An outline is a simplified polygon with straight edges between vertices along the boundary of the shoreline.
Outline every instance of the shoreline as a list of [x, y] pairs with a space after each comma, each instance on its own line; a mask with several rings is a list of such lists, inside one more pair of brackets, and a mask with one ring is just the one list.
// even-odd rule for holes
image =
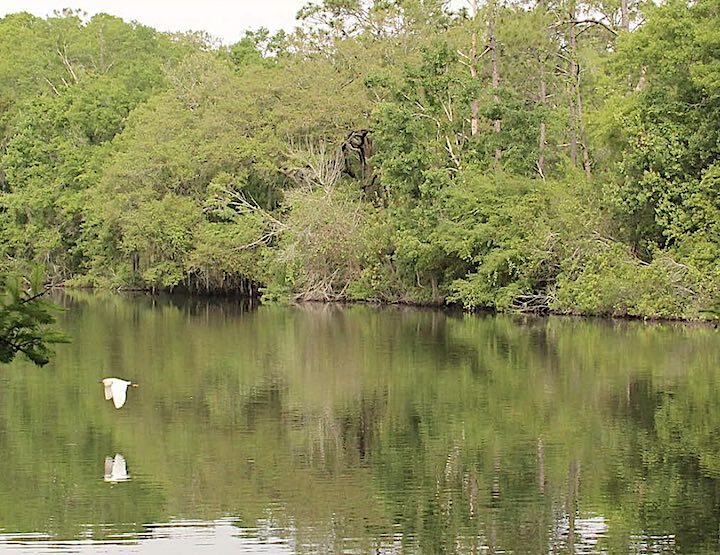
[[279, 301], [263, 301], [261, 297], [253, 297], [230, 291], [226, 292], [207, 292], [203, 293], [188, 291], [153, 290], [149, 288], [135, 288], [131, 287], [107, 288], [83, 286], [52, 285], [47, 291], [70, 291], [103, 292], [118, 294], [140, 294], [153, 297], [169, 296], [168, 297], [200, 299], [243, 299], [259, 306], [304, 306], [320, 305], [331, 306], [350, 306], [367, 305], [379, 308], [398, 307], [426, 310], [435, 310], [472, 315], [499, 315], [544, 318], [552, 317], [577, 318], [611, 321], [637, 321], [645, 323], [673, 323], [716, 328], [720, 327], [720, 318], [714, 320], [702, 319], [660, 317], [633, 315], [616, 315], [553, 311], [527, 311], [499, 310], [490, 308], [470, 310], [465, 310], [460, 304], [438, 303], [425, 303], [409, 300], [387, 301], [368, 299], [338, 299], [332, 300], [288, 298], [285, 302]]

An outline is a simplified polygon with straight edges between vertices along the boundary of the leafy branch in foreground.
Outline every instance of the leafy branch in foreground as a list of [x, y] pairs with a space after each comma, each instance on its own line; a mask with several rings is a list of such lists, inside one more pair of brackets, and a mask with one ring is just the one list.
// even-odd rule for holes
[[0, 363], [10, 363], [18, 353], [22, 353], [39, 367], [48, 363], [52, 351], [48, 345], [67, 341], [66, 337], [52, 328], [54, 321], [53, 312], [55, 305], [43, 298], [47, 290], [40, 282], [39, 277], [35, 276], [29, 281], [24, 278], [7, 275], [0, 277]]

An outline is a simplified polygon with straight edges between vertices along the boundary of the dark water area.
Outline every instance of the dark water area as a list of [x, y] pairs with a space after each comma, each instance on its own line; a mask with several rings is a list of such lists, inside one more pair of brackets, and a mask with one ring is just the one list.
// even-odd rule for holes
[[[409, 308], [356, 306], [249, 307], [240, 301], [69, 293], [56, 299], [64, 308], [58, 324], [72, 338], [43, 369], [21, 360], [0, 368], [0, 552], [15, 553], [601, 553], [720, 553], [720, 336], [715, 329], [684, 325], [573, 319], [467, 315]], [[138, 382], [120, 410], [104, 399], [100, 380], [111, 375]]]

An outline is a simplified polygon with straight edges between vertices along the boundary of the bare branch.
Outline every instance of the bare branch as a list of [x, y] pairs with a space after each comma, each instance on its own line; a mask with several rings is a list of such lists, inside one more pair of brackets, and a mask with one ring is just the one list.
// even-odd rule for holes
[[604, 22], [595, 20], [587, 19], [582, 20], [567, 20], [555, 22], [552, 26], [559, 26], [571, 24], [574, 25], [581, 25], [586, 24], [591, 26], [594, 25], [600, 26], [604, 28], [608, 31], [615, 36], [618, 36], [618, 32]]
[[317, 145], [307, 139], [301, 149], [291, 142], [287, 155], [292, 165], [286, 173], [300, 185], [308, 186], [312, 188], [318, 186], [327, 191], [331, 191], [340, 179], [344, 168], [344, 160], [341, 149], [328, 149], [325, 142], [321, 142]]
[[61, 96], [60, 92], [58, 90], [52, 82], [46, 77], [44, 77], [45, 82], [50, 86], [53, 91], [57, 96]]
[[74, 82], [76, 83], [78, 82], [78, 78], [67, 56], [67, 45], [63, 45], [63, 48], [62, 52], [58, 46], [56, 52], [60, 57], [64, 65], [72, 77]]
[[449, 136], [446, 135], [446, 148], [453, 162], [459, 171], [461, 168], [461, 163], [454, 151]]

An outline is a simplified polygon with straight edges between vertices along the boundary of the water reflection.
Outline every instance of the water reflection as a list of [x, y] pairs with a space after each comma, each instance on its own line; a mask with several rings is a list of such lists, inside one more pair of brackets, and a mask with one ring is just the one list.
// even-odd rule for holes
[[597, 553], [602, 540], [606, 538], [609, 527], [604, 516], [598, 515], [581, 517], [573, 514], [564, 514], [557, 520], [553, 541], [553, 547], [552, 551], [557, 553], [568, 552], [579, 554]]
[[291, 542], [263, 528], [251, 529], [240, 528], [232, 519], [221, 519], [211, 522], [174, 520], [167, 523], [147, 524], [142, 532], [131, 534], [115, 534], [102, 539], [93, 539], [99, 532], [90, 527], [85, 530], [82, 538], [59, 540], [47, 534], [0, 534], [0, 552], [8, 551], [14, 553], [51, 553], [94, 554], [101, 553], [163, 555], [168, 553], [193, 555], [201, 553], [215, 554], [234, 553], [247, 553], [261, 555], [289, 555], [297, 552]]
[[129, 481], [131, 479], [127, 469], [126, 459], [121, 454], [117, 453], [113, 459], [113, 457], [106, 457], [104, 467], [104, 481], [114, 483]]
[[[499, 552], [536, 553], [717, 552], [720, 517], [720, 349], [714, 329], [565, 319], [489, 318], [426, 311], [322, 306], [249, 310], [241, 304], [137, 298], [76, 295], [64, 298], [63, 327], [76, 341], [61, 347], [49, 368], [38, 369], [19, 361], [0, 372], [0, 547], [18, 538], [13, 549], [33, 553], [50, 546], [105, 545], [151, 552], [168, 533], [178, 545], [205, 543], [222, 550], [300, 553], [462, 553]], [[98, 367], [109, 375], [136, 375], [143, 386], [130, 411], [109, 410], [101, 396], [84, 386], [97, 380]], [[98, 461], [105, 461], [104, 479], [123, 486], [110, 488], [98, 479]], [[130, 473], [125, 460], [143, 462]]]

